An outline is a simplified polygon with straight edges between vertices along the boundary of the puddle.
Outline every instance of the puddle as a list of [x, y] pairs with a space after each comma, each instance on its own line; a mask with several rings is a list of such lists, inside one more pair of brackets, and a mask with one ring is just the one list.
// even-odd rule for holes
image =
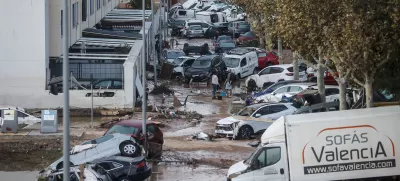
[[227, 169], [221, 169], [209, 166], [200, 165], [196, 166], [185, 165], [173, 164], [163, 164], [165, 163], [158, 164], [154, 163], [152, 166], [153, 172], [152, 176], [147, 180], [154, 181], [181, 181], [196, 180], [201, 181], [205, 180], [210, 181], [215, 181], [226, 180]]

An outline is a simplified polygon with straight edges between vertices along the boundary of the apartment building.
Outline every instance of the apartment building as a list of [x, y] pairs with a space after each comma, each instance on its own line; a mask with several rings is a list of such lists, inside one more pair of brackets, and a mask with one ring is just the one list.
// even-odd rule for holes
[[[0, 21], [1, 25], [0, 36], [0, 104], [7, 105], [16, 105], [28, 108], [53, 108], [62, 105], [62, 96], [51, 95], [46, 88], [50, 78], [49, 65], [50, 58], [55, 57], [60, 57], [62, 54], [62, 40], [63, 36], [62, 29], [63, 0], [19, 0], [17, 1], [8, 1], [0, 7]], [[94, 26], [109, 12], [118, 5], [119, 0], [69, 0], [68, 13], [69, 11], [69, 44], [72, 45], [81, 38], [83, 29]], [[71, 93], [71, 104], [79, 105], [79, 101], [86, 102], [87, 100], [76, 99]]]

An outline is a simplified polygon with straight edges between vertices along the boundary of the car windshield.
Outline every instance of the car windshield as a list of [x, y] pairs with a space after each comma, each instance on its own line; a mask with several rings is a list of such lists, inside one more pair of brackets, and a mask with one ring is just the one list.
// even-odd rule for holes
[[193, 68], [206, 68], [211, 66], [211, 59], [205, 58], [199, 58], [195, 60], [192, 65]]
[[235, 115], [242, 116], [251, 116], [256, 109], [253, 107], [246, 107], [244, 108]]
[[168, 52], [168, 56], [167, 54], [168, 59], [176, 59], [177, 58], [185, 55], [184, 52], [172, 51]]
[[174, 23], [176, 25], [184, 25], [185, 24], [185, 20], [175, 20]]
[[219, 45], [220, 47], [229, 48], [235, 48], [236, 46], [233, 41], [224, 41], [219, 43], [221, 44]]
[[221, 42], [223, 40], [231, 40], [233, 39], [229, 36], [219, 36], [217, 40], [217, 42]]
[[139, 129], [138, 129], [134, 127], [125, 126], [121, 125], [114, 125], [113, 127], [109, 129], [106, 133], [106, 135], [117, 133], [124, 134], [132, 134], [134, 135], [138, 133]]
[[179, 57], [181, 58], [176, 58], [173, 62], [173, 64], [178, 65], [182, 63], [186, 58], [185, 58]]
[[190, 26], [190, 30], [202, 30], [201, 26]]
[[234, 68], [238, 67], [240, 60], [239, 58], [228, 57], [224, 57], [223, 60], [228, 68]]

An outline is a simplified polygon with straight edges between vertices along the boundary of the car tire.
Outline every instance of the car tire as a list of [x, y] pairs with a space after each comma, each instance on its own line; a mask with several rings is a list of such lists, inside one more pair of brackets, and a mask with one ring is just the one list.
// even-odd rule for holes
[[124, 142], [120, 144], [119, 148], [122, 156], [132, 157], [137, 156], [139, 156], [141, 154], [141, 150], [140, 146], [139, 146], [136, 144], [132, 142]]
[[132, 181], [132, 179], [128, 177], [122, 177], [117, 180], [119, 181]]
[[240, 139], [251, 139], [251, 138], [254, 133], [253, 129], [251, 129], [253, 128], [247, 125], [243, 125], [245, 126], [240, 127], [239, 131], [238, 136]]

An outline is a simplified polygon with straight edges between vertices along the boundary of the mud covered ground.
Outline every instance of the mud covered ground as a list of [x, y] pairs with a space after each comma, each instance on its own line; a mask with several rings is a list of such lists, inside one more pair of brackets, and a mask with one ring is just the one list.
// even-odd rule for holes
[[[162, 83], [166, 84], [180, 102], [183, 104], [187, 97], [187, 101], [185, 106], [174, 106], [173, 102], [174, 98], [171, 94], [149, 94], [149, 104], [153, 106], [153, 112], [149, 112], [148, 116], [153, 121], [159, 122], [164, 135], [164, 143], [162, 160], [166, 162], [156, 163], [152, 163], [153, 171], [154, 172], [150, 180], [224, 180], [228, 168], [236, 162], [247, 158], [255, 149], [247, 145], [250, 140], [244, 141], [230, 140], [223, 138], [215, 138], [211, 141], [206, 141], [191, 139], [192, 135], [202, 132], [210, 134], [214, 134], [215, 123], [220, 119], [228, 116], [242, 108], [244, 106], [231, 104], [233, 99], [238, 99], [243, 91], [239, 82], [234, 91], [234, 97], [221, 100], [211, 100], [211, 88], [208, 88], [206, 84], [196, 84], [189, 86], [175, 80], [169, 81], [162, 81]], [[0, 140], [0, 153], [3, 159], [0, 159], [0, 171], [37, 171], [46, 167], [62, 155], [62, 140], [41, 140], [31, 141], [27, 140], [3, 141]], [[85, 129], [85, 135], [79, 140], [71, 140], [71, 146], [78, 144], [87, 140], [98, 137], [104, 134], [107, 128], [89, 128], [90, 118], [79, 118], [71, 124], [75, 128]], [[132, 114], [132, 119], [141, 119], [141, 112]], [[150, 92], [154, 87], [153, 83], [149, 81]], [[176, 114], [179, 116], [171, 116], [171, 112]], [[96, 121], [95, 125], [100, 125], [100, 121]], [[194, 111], [199, 114], [193, 114]]]

